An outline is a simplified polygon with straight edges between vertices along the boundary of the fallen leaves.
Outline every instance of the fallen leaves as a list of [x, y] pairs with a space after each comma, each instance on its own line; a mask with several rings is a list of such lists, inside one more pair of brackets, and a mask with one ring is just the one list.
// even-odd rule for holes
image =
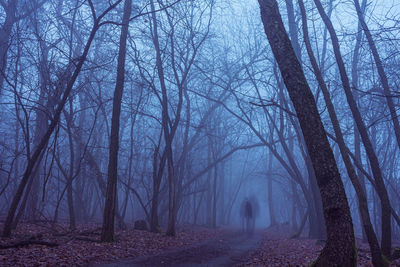
[[[20, 224], [13, 234], [13, 238], [0, 238], [0, 245], [9, 244], [33, 235], [40, 235], [42, 240], [48, 242], [53, 242], [60, 245], [56, 247], [50, 247], [39, 245], [30, 245], [17, 248], [4, 249], [0, 249], [0, 266], [79, 266], [86, 265], [90, 263], [98, 263], [111, 262], [119, 259], [132, 258], [159, 253], [168, 249], [182, 247], [198, 243], [204, 240], [214, 238], [219, 235], [221, 231], [207, 228], [197, 227], [186, 227], [178, 229], [176, 237], [168, 237], [164, 234], [157, 234], [144, 231], [140, 231], [132, 229], [116, 231], [116, 242], [112, 243], [102, 243], [84, 240], [99, 240], [100, 234], [99, 226], [94, 224], [88, 225], [80, 225], [78, 230], [73, 232], [68, 232], [65, 225], [59, 225], [54, 229], [50, 229], [48, 225]], [[73, 238], [75, 237], [86, 237], [84, 238]]]
[[[284, 266], [287, 267], [301, 267], [309, 266], [319, 255], [323, 247], [318, 240], [306, 239], [307, 238], [291, 239], [287, 237], [289, 236], [281, 232], [275, 232], [271, 230], [266, 232], [266, 234], [259, 248], [250, 255], [246, 262], [239, 266], [257, 266], [280, 267]], [[364, 243], [360, 240], [357, 240], [358, 256], [358, 262], [357, 266], [364, 267], [372, 267], [371, 256], [368, 244]], [[400, 266], [400, 261], [399, 260], [392, 262], [392, 266]]]
[[[21, 240], [27, 240], [31, 239], [60, 244], [56, 247], [51, 247], [35, 244], [9, 249], [0, 249], [0, 266], [85, 266], [90, 264], [113, 262], [123, 259], [129, 259], [158, 254], [180, 248], [193, 248], [193, 252], [189, 256], [199, 258], [203, 257], [202, 263], [212, 258], [209, 250], [214, 249], [211, 245], [202, 250], [196, 249], [209, 243], [219, 243], [224, 242], [223, 238], [225, 233], [223, 229], [213, 229], [195, 226], [188, 226], [178, 229], [176, 237], [168, 237], [164, 234], [151, 233], [146, 231], [133, 230], [133, 226], [127, 230], [116, 231], [116, 243], [105, 243], [93, 242], [100, 239], [101, 230], [97, 224], [80, 225], [78, 230], [72, 232], [68, 231], [66, 225], [58, 225], [54, 228], [47, 225], [20, 224], [14, 233], [12, 238], [0, 238], [0, 245], [5, 245]], [[296, 239], [290, 239], [282, 232], [270, 230], [262, 232], [263, 238], [258, 249], [249, 254], [248, 259], [242, 258], [246, 262], [239, 266], [262, 266], [275, 267], [288, 266], [292, 267], [309, 266], [318, 256], [323, 246], [317, 244], [317, 240], [312, 240], [304, 238]], [[372, 266], [368, 245], [358, 240], [358, 266], [367, 267]], [[176, 252], [170, 254], [176, 257], [184, 257]], [[392, 266], [400, 266], [400, 261], [396, 260]], [[199, 251], [204, 251], [203, 255], [197, 255]], [[205, 242], [207, 240], [215, 240]]]

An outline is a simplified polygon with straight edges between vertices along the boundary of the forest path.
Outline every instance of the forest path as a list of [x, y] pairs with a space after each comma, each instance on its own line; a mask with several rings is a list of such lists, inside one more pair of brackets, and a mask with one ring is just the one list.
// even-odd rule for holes
[[264, 233], [261, 231], [257, 231], [251, 236], [238, 230], [232, 230], [217, 239], [210, 240], [185, 248], [171, 250], [160, 254], [133, 259], [123, 260], [108, 264], [101, 265], [101, 267], [113, 267], [142, 266], [234, 266], [242, 263], [253, 250], [257, 249]]

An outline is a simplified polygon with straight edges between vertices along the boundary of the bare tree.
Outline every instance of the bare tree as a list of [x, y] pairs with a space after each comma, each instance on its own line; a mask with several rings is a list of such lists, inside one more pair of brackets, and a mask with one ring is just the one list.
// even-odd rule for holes
[[306, 45], [307, 50], [312, 66], [320, 87], [323, 93], [324, 97], [335, 134], [343, 160], [345, 164], [347, 172], [354, 187], [359, 201], [359, 209], [362, 221], [362, 224], [368, 239], [370, 245], [374, 266], [385, 266], [385, 263], [383, 259], [378, 241], [370, 219], [367, 200], [366, 196], [366, 192], [362, 186], [361, 183], [351, 162], [350, 157], [347, 152], [343, 135], [335, 109], [330, 98], [330, 94], [321, 72], [319, 68], [310, 43], [308, 33], [308, 27], [307, 23], [306, 12], [303, 1], [299, 0], [299, 4], [302, 16], [304, 41]]
[[361, 25], [366, 37], [374, 59], [378, 72], [383, 89], [387, 102], [388, 107], [390, 112], [390, 116], [392, 121], [397, 143], [400, 149], [400, 126], [396, 109], [394, 103], [387, 76], [383, 66], [383, 64], [374, 40], [368, 26], [365, 21], [364, 16], [362, 9], [358, 0], [354, 0], [355, 8], [356, 6], [357, 15]]
[[383, 253], [386, 257], [390, 257], [391, 253], [391, 213], [389, 196], [385, 186], [383, 177], [379, 162], [373, 145], [369, 136], [363, 119], [352, 94], [349, 80], [341, 53], [338, 39], [334, 28], [331, 21], [325, 12], [320, 0], [313, 0], [330, 34], [333, 47], [344, 91], [345, 91], [345, 95], [359, 132], [367, 154], [377, 187], [377, 192], [381, 201], [382, 223], [381, 227], [382, 229], [382, 237], [381, 248]]
[[[286, 32], [280, 15], [277, 1], [271, 0], [259, 0], [261, 15], [267, 37], [279, 67], [288, 92], [295, 108], [313, 165], [321, 194], [323, 205], [327, 231], [327, 241], [325, 246], [315, 263], [315, 266], [356, 266], [357, 253], [355, 249], [355, 240], [350, 212], [346, 196], [337, 166], [312, 94], [299, 62]], [[337, 246], [343, 248], [343, 250], [336, 250]]]
[[120, 39], [119, 48], [116, 85], [114, 90], [113, 107], [111, 126], [111, 132], [109, 150], [108, 177], [107, 182], [107, 188], [102, 231], [101, 238], [101, 242], [110, 242], [114, 241], [114, 221], [117, 197], [118, 161], [119, 138], [121, 106], [124, 86], [125, 70], [126, 48], [127, 39], [129, 27], [129, 23], [132, 7], [132, 0], [125, 0]]
[[102, 26], [101, 21], [105, 15], [117, 6], [122, 0], [118, 0], [113, 4], [108, 7], [105, 11], [98, 16], [96, 14], [92, 1], [89, 1], [93, 17], [93, 25], [82, 55], [78, 59], [75, 69], [69, 81], [68, 82], [61, 99], [57, 106], [53, 117], [46, 131], [38, 145], [33, 151], [31, 158], [29, 159], [24, 173], [9, 209], [3, 230], [3, 236], [8, 238], [11, 234], [11, 228], [16, 210], [24, 192], [26, 186], [31, 177], [32, 172], [41, 155], [47, 144], [59, 121], [61, 113], [66, 103], [70, 93], [86, 59], [93, 40], [98, 29]]

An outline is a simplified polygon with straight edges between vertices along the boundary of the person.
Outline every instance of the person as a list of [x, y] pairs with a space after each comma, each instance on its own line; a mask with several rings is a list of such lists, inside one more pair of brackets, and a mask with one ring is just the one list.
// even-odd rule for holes
[[254, 214], [251, 202], [250, 201], [248, 198], [246, 198], [244, 206], [244, 213], [246, 228], [246, 232], [249, 236], [250, 235], [253, 233], [253, 226]]

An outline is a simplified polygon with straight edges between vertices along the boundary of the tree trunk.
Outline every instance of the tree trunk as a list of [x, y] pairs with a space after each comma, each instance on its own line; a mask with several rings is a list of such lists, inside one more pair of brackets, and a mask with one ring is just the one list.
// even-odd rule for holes
[[150, 231], [155, 232], [159, 232], [159, 222], [158, 213], [159, 195], [161, 182], [164, 171], [166, 160], [166, 155], [165, 150], [162, 155], [159, 164], [158, 161], [160, 144], [162, 136], [162, 133], [160, 133], [159, 141], [157, 146], [155, 147], [153, 157], [153, 192], [151, 205], [150, 226]]
[[298, 196], [297, 195], [297, 189], [296, 185], [293, 181], [289, 182], [291, 183], [292, 199], [292, 205], [291, 220], [292, 230], [295, 232], [297, 232], [298, 228], [297, 219], [297, 209], [300, 209], [300, 207], [299, 203], [297, 203]]
[[69, 98], [69, 114], [66, 113], [68, 139], [69, 143], [70, 153], [70, 163], [69, 170], [67, 178], [67, 197], [69, 216], [69, 222], [70, 222], [69, 226], [70, 230], [75, 230], [76, 228], [76, 224], [74, 204], [73, 193], [73, 182], [74, 178], [75, 160], [75, 152], [73, 139], [72, 135], [73, 115], [73, 97]]
[[[45, 99], [45, 91], [47, 90], [46, 85], [47, 81], [41, 80], [41, 85], [40, 89], [39, 102], [36, 111], [36, 119], [35, 134], [33, 144], [35, 148], [39, 143], [41, 138], [45, 133], [47, 125], [47, 120], [48, 118], [42, 108], [46, 106]], [[32, 187], [29, 193], [29, 197], [27, 205], [28, 205], [27, 210], [29, 220], [36, 221], [37, 215], [37, 211], [39, 200], [40, 174], [41, 175], [43, 165], [41, 159], [37, 164], [37, 170], [32, 176]], [[41, 73], [41, 79], [45, 79], [44, 75], [45, 74]], [[47, 58], [43, 59], [47, 62]], [[39, 63], [44, 65], [44, 62]], [[45, 69], [40, 71], [46, 71]]]
[[331, 100], [329, 92], [318, 65], [312, 49], [308, 34], [308, 28], [306, 14], [306, 10], [304, 6], [303, 0], [299, 0], [299, 3], [302, 16], [304, 41], [307, 49], [314, 73], [315, 74], [319, 85], [322, 91], [335, 134], [337, 139], [339, 148], [346, 167], [347, 172], [356, 192], [359, 203], [359, 209], [362, 220], [362, 224], [368, 239], [372, 255], [372, 259], [374, 266], [385, 266], [382, 256], [377, 237], [372, 226], [368, 209], [366, 194], [357, 176], [346, 149], [345, 143], [335, 109]]
[[104, 211], [103, 224], [101, 238], [101, 242], [110, 242], [114, 241], [114, 221], [116, 209], [117, 193], [117, 184], [118, 170], [117, 168], [118, 162], [120, 117], [122, 98], [124, 86], [125, 70], [126, 48], [127, 39], [129, 27], [129, 22], [131, 11], [132, 0], [125, 0], [119, 48], [117, 72], [116, 84], [114, 93], [111, 126], [110, 146], [109, 153], [108, 173], [107, 184], [106, 198]]
[[8, 1], [8, 4], [6, 4], [5, 13], [6, 14], [4, 23], [0, 29], [0, 96], [2, 95], [3, 91], [4, 78], [6, 74], [6, 71], [8, 55], [9, 41], [14, 23], [17, 21], [16, 16], [18, 0]]
[[[358, 66], [359, 60], [359, 54], [361, 46], [362, 38], [362, 27], [360, 23], [358, 23], [358, 28], [356, 37], [356, 41], [353, 54], [352, 69], [351, 73], [352, 79], [353, 93], [356, 103], [358, 102], [358, 98], [359, 92], [353, 88], [358, 88], [359, 84]], [[362, 163], [361, 154], [361, 143], [360, 136], [355, 123], [354, 124], [354, 151], [355, 157], [357, 162]], [[367, 192], [364, 179], [363, 173], [358, 170], [357, 175], [360, 180], [361, 185], [364, 191]], [[367, 237], [364, 228], [362, 227], [363, 242], [367, 242]], [[366, 0], [363, 0], [362, 7], [363, 12], [366, 7]], [[361, 219], [361, 215], [360, 213], [360, 221]], [[366, 196], [367, 198], [367, 193]]]
[[[156, 67], [161, 89], [162, 96], [160, 100], [162, 109], [162, 118], [161, 125], [163, 130], [165, 145], [165, 151], [167, 159], [168, 187], [168, 224], [166, 234], [170, 236], [175, 236], [176, 212], [176, 173], [173, 156], [172, 145], [175, 133], [180, 119], [183, 100], [183, 88], [184, 80], [182, 77], [182, 81], [177, 81], [179, 92], [179, 100], [177, 106], [176, 115], [171, 126], [170, 125], [171, 118], [170, 118], [168, 105], [169, 105], [166, 82], [162, 58], [161, 54], [162, 50], [160, 46], [158, 31], [158, 22], [155, 11], [154, 0], [151, 0], [150, 3], [153, 26], [153, 42], [156, 54]], [[173, 38], [171, 38], [172, 54], [172, 58], [174, 58]], [[171, 67], [175, 69], [175, 66]]]
[[318, 0], [313, 0], [330, 34], [335, 55], [347, 101], [354, 118], [368, 157], [377, 188], [377, 192], [381, 200], [382, 224], [381, 223], [382, 231], [382, 236], [381, 247], [384, 255], [389, 258], [391, 254], [391, 211], [389, 197], [384, 182], [378, 159], [368, 134], [367, 129], [352, 94], [349, 80], [340, 50], [339, 42], [335, 31], [331, 21], [326, 14], [320, 1]]
[[[270, 219], [270, 226], [268, 227], [272, 227], [276, 225], [277, 223], [275, 214], [274, 210], [273, 199], [273, 187], [272, 170], [273, 156], [271, 151], [269, 152], [268, 167], [267, 171], [268, 175], [268, 178], [267, 176], [268, 182], [268, 192], [267, 190], [268, 196], [267, 195], [268, 201], [268, 207]], [[273, 136], [272, 133], [270, 136], [270, 140], [272, 140]]]
[[262, 21], [264, 26], [264, 29], [277, 62], [290, 97], [292, 101], [297, 114], [310, 157], [312, 161], [323, 204], [325, 218], [327, 231], [327, 239], [326, 244], [320, 255], [316, 261], [314, 266], [356, 266], [356, 261], [357, 255], [352, 222], [350, 212], [341, 178], [320, 117], [317, 108], [314, 98], [284, 27], [276, 0], [259, 0]]
[[213, 195], [212, 200], [213, 198], [212, 215], [212, 227], [215, 228], [216, 228], [217, 224], [217, 182], [218, 170], [218, 166], [217, 164], [214, 168], [214, 172], [213, 187]]

